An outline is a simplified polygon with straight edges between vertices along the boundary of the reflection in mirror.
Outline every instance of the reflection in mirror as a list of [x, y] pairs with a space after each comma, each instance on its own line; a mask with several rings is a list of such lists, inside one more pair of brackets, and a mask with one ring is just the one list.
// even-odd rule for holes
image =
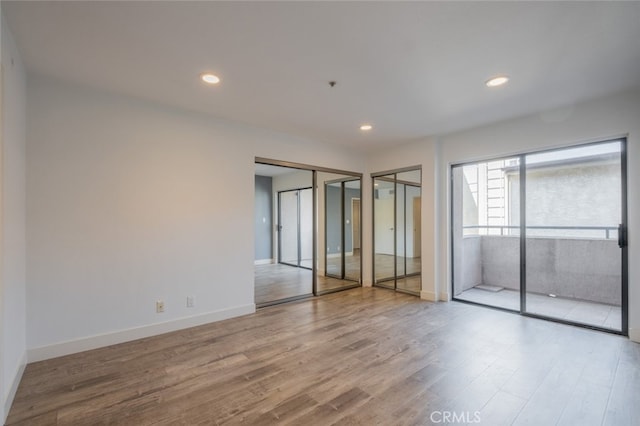
[[374, 179], [374, 194], [373, 199], [374, 209], [374, 260], [375, 284], [386, 287], [394, 288], [395, 270], [394, 266], [395, 252], [395, 218], [394, 214], [395, 196], [395, 186], [394, 175], [381, 176]]
[[360, 285], [361, 275], [361, 257], [360, 253], [361, 239], [361, 210], [360, 206], [361, 192], [361, 183], [360, 178], [329, 173], [319, 172], [317, 176], [319, 189], [322, 193], [319, 197], [319, 225], [324, 229], [319, 229], [318, 250], [319, 256], [317, 286], [319, 294], [336, 290]]
[[312, 259], [313, 253], [313, 204], [312, 171], [256, 163], [255, 172], [255, 254], [254, 261], [255, 265], [254, 290], [256, 306], [264, 306], [279, 301], [288, 300], [311, 295], [313, 291]]
[[397, 288], [403, 290], [413, 293], [419, 294], [421, 287], [421, 188], [421, 170], [412, 170], [396, 174], [398, 188], [401, 187], [396, 198], [396, 204], [402, 208], [403, 218], [400, 222], [402, 226], [398, 226], [398, 234], [402, 236], [402, 247], [398, 247], [398, 257], [401, 257], [403, 265], [401, 271], [398, 275]]
[[418, 295], [421, 289], [421, 173], [420, 169], [374, 177], [374, 269], [375, 285], [394, 289]]

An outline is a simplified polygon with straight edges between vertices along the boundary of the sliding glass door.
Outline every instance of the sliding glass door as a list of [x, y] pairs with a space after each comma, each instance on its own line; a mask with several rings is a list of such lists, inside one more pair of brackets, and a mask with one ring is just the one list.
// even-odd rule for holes
[[516, 311], [520, 311], [520, 271], [519, 158], [506, 158], [489, 162], [482, 162], [452, 167], [452, 228], [453, 254], [452, 258], [453, 270], [453, 298]]
[[562, 149], [524, 154], [516, 157], [452, 166], [451, 238], [452, 242], [452, 278], [454, 299], [517, 311], [525, 314], [622, 333], [627, 333], [626, 294], [626, 252], [625, 229], [626, 217], [625, 140], [615, 140]]
[[623, 141], [611, 142], [564, 149], [525, 156], [526, 190], [525, 194], [526, 216], [526, 299], [525, 312], [612, 330], [622, 331], [622, 244], [618, 228], [622, 221], [622, 163]]

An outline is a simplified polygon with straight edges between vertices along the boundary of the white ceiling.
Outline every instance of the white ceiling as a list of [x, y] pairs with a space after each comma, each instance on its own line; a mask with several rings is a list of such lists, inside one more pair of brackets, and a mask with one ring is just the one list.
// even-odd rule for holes
[[[82, 84], [296, 135], [365, 149], [449, 132], [564, 105], [640, 86], [640, 2], [226, 2], [2, 2], [2, 8], [29, 71]], [[512, 76], [508, 86], [491, 90], [482, 83], [499, 72]], [[199, 73], [212, 70], [223, 79], [218, 87], [206, 87], [198, 81]], [[358, 128], [363, 121], [373, 123], [374, 129], [364, 135]], [[334, 89], [328, 86], [330, 79], [338, 82]]]

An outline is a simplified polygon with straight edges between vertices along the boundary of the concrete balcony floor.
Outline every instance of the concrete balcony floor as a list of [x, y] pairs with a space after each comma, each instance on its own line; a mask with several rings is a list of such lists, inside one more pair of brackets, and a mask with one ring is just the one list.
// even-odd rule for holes
[[[621, 331], [621, 307], [612, 305], [559, 297], [553, 297], [532, 293], [527, 293], [527, 312], [533, 314], [594, 326], [617, 331]], [[518, 311], [520, 310], [520, 291], [506, 289], [496, 292], [475, 288], [471, 288], [454, 297], [458, 299]]]

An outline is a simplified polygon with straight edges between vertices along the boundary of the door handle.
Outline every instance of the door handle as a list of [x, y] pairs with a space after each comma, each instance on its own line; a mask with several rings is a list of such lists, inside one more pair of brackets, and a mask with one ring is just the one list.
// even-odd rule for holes
[[623, 224], [619, 224], [618, 229], [618, 244], [620, 248], [622, 248], [626, 247], [627, 243], [626, 238], [626, 230], [624, 225]]

